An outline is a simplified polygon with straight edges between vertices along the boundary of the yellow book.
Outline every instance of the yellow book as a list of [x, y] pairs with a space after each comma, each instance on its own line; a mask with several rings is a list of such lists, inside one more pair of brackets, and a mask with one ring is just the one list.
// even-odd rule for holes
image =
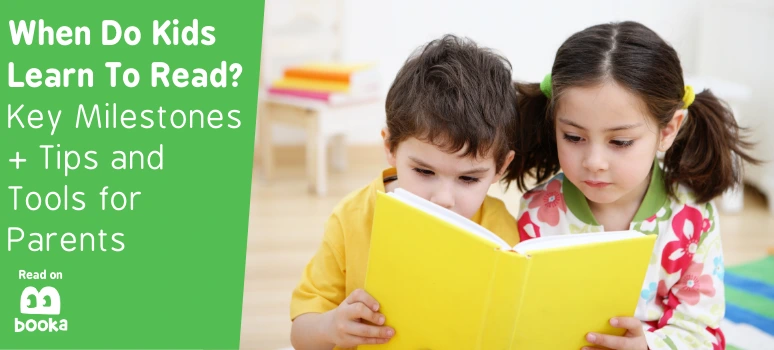
[[284, 78], [277, 80], [272, 83], [272, 87], [275, 88], [289, 89], [310, 91], [319, 92], [350, 92], [351, 88], [350, 84], [346, 82], [329, 81], [309, 79], [284, 77]]
[[378, 301], [387, 325], [395, 328], [396, 334], [387, 344], [360, 346], [365, 349], [577, 349], [590, 344], [584, 340], [588, 332], [623, 335], [626, 331], [609, 326], [610, 317], [633, 316], [657, 236], [631, 231], [563, 235], [531, 239], [512, 247], [493, 233], [459, 215], [401, 189], [390, 193], [377, 192], [377, 197], [365, 286], [365, 290]]
[[349, 84], [349, 90], [365, 90], [379, 86], [381, 79], [380, 73], [374, 64], [363, 63], [361, 64], [348, 64], [327, 62], [329, 63], [309, 63], [301, 65], [287, 67], [284, 71], [283, 78], [300, 79], [323, 82], [344, 83]]
[[348, 63], [338, 62], [317, 61], [315, 62], [309, 62], [295, 66], [300, 68], [329, 71], [343, 72], [352, 73], [372, 69], [376, 67], [376, 62], [353, 62]]

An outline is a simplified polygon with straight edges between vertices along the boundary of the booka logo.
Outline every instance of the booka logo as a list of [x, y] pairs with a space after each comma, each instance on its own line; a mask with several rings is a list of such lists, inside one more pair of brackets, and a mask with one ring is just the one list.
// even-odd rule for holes
[[[52, 287], [45, 287], [39, 291], [34, 287], [26, 287], [22, 293], [20, 306], [22, 314], [47, 315], [59, 315], [61, 307], [60, 297], [57, 290]], [[46, 303], [46, 297], [48, 297], [48, 303]]]
[[[61, 301], [59, 293], [55, 288], [48, 286], [43, 288], [39, 291], [34, 287], [25, 287], [21, 295], [20, 302], [20, 310], [22, 314], [31, 315], [59, 315], [61, 308]], [[30, 332], [41, 331], [55, 332], [67, 330], [67, 319], [56, 320], [52, 318], [39, 320], [33, 319], [29, 319], [23, 321], [16, 318], [14, 323], [16, 333], [26, 331]]]

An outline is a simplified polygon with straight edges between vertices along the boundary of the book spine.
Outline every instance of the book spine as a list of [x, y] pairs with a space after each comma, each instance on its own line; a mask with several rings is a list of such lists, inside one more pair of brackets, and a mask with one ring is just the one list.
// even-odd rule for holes
[[303, 98], [329, 102], [331, 98], [331, 93], [310, 91], [303, 90], [289, 89], [279, 88], [273, 87], [268, 90], [268, 92], [273, 95], [288, 96]]
[[487, 290], [490, 292], [486, 294], [486, 300], [484, 304], [482, 319], [476, 342], [476, 349], [483, 350], [490, 348], [492, 341], [496, 341], [499, 339], [493, 339], [491, 326], [492, 320], [500, 320], [500, 317], [494, 315], [499, 307], [498, 303], [497, 290], [499, 288], [498, 283], [499, 270], [502, 266], [501, 262], [503, 258], [502, 252], [497, 250], [493, 252], [495, 255], [495, 259], [493, 259], [493, 267], [492, 267]]
[[484, 316], [480, 329], [477, 349], [513, 349], [513, 333], [516, 328], [523, 297], [523, 291], [527, 279], [530, 259], [508, 250], [501, 249], [494, 251], [497, 255]]
[[350, 87], [348, 83], [344, 83], [321, 81], [293, 78], [285, 78], [275, 81], [272, 85], [272, 87], [278, 88], [300, 90], [304, 90], [318, 92], [350, 92]]
[[288, 78], [295, 78], [315, 80], [324, 81], [329, 81], [343, 83], [351, 83], [351, 74], [344, 72], [340, 72], [322, 71], [306, 69], [289, 69], [285, 71], [284, 76]]
[[528, 284], [531, 273], [531, 269], [533, 260], [527, 256], [524, 266], [522, 270], [523, 274], [523, 280], [519, 285], [518, 294], [518, 300], [515, 304], [513, 311], [515, 314], [508, 349], [518, 349], [522, 348], [520, 338], [526, 336], [520, 331], [521, 323], [521, 311], [525, 302], [526, 288]]

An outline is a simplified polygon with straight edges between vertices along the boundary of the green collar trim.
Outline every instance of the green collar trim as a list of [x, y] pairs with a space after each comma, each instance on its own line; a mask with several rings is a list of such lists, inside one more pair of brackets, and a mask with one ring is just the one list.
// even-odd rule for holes
[[[655, 215], [664, 205], [667, 199], [666, 191], [663, 178], [663, 172], [659, 165], [658, 160], [654, 159], [649, 187], [641, 204], [633, 219], [633, 222], [643, 221]], [[601, 226], [594, 217], [592, 212], [584, 195], [573, 183], [568, 180], [566, 176], [563, 176], [562, 184], [564, 199], [569, 210], [580, 220], [586, 224], [594, 226]]]
[[595, 219], [586, 199], [582, 192], [570, 181], [568, 180], [566, 176], [563, 176], [563, 181], [562, 185], [565, 203], [570, 211], [580, 220], [586, 224], [594, 226], [601, 226]]
[[664, 205], [667, 200], [666, 188], [664, 183], [663, 172], [659, 164], [657, 159], [654, 159], [652, 174], [650, 184], [641, 204], [633, 219], [636, 222], [645, 220], [656, 214]]

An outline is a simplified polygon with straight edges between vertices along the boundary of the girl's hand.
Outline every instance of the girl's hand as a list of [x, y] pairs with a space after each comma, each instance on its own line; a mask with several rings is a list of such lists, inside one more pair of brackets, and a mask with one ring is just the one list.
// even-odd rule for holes
[[627, 330], [624, 336], [605, 335], [596, 333], [590, 333], [586, 336], [587, 341], [602, 347], [587, 347], [583, 350], [599, 349], [634, 350], [648, 350], [648, 347], [641, 321], [635, 318], [630, 317], [612, 318], [610, 324], [615, 327], [619, 328], [623, 328]]

